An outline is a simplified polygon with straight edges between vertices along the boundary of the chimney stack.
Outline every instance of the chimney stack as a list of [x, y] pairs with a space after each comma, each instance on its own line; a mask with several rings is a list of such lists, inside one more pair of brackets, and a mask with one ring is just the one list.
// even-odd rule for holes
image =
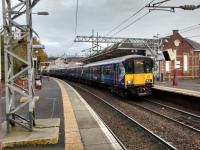
[[173, 35], [178, 33], [180, 31], [178, 30], [173, 30]]

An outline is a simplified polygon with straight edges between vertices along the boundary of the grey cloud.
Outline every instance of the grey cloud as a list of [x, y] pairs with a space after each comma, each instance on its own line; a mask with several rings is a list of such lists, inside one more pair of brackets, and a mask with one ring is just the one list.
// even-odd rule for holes
[[[74, 38], [75, 16], [76, 0], [40, 0], [40, 1], [33, 11], [35, 12], [40, 11], [47, 11], [51, 14], [48, 16], [34, 16], [33, 19], [34, 27], [40, 36], [41, 41], [47, 41], [49, 42], [46, 46], [47, 53], [50, 55], [54, 55], [66, 53], [71, 54], [75, 53], [79, 53], [81, 49], [87, 48], [91, 44], [85, 43], [80, 43], [74, 44], [69, 50], [68, 47], [72, 44]], [[79, 0], [78, 28], [77, 33], [79, 35], [91, 35], [91, 30], [94, 29], [96, 33], [98, 31], [100, 35], [104, 35], [124, 19], [132, 14], [151, 0]], [[162, 34], [170, 33], [171, 30], [176, 29], [180, 29], [192, 25], [200, 23], [200, 9], [193, 11], [188, 11], [178, 10], [174, 13], [167, 12], [155, 11], [151, 13], [147, 16], [127, 29], [117, 35], [117, 36], [130, 37], [135, 37], [150, 38], [157, 33]], [[200, 4], [199, 0], [172, 0], [164, 5], [167, 5]], [[200, 35], [200, 28], [192, 32], [184, 33], [184, 36]], [[149, 10], [145, 9], [141, 14], [129, 21], [129, 23]], [[194, 38], [194, 40], [200, 41], [200, 38]], [[49, 43], [51, 42], [55, 45]]]

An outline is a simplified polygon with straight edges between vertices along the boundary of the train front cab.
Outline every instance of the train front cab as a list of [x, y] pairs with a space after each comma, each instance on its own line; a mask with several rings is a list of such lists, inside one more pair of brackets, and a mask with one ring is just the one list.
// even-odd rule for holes
[[125, 61], [124, 63], [125, 71], [125, 88], [133, 94], [136, 94], [140, 96], [146, 95], [150, 95], [151, 93], [151, 89], [153, 85], [153, 75], [152, 71], [153, 65], [153, 60], [149, 58], [133, 58], [135, 59], [130, 59]]

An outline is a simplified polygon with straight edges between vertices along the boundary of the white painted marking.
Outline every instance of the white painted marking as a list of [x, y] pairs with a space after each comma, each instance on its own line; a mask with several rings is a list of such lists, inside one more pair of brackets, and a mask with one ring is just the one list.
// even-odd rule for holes
[[55, 107], [56, 98], [45, 98], [48, 99], [53, 100], [52, 107], [51, 118], [53, 118]]
[[53, 100], [57, 98], [51, 98], [47, 97], [46, 99], [50, 99]]
[[123, 149], [114, 137], [107, 128], [102, 121], [98, 115], [89, 105], [80, 95], [74, 88], [67, 83], [66, 82], [62, 82], [64, 83], [72, 89], [77, 95], [84, 104], [89, 111], [100, 127], [102, 131], [103, 131], [107, 138], [110, 142], [115, 150], [123, 150]]
[[51, 118], [53, 118], [55, 107], [55, 103], [56, 99], [55, 100], [54, 98], [53, 103], [52, 109]]

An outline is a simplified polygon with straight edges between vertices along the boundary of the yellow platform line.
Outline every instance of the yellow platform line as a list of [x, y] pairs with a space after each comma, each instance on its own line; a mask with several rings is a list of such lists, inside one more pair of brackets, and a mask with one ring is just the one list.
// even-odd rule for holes
[[80, 134], [79, 130], [75, 116], [68, 94], [62, 83], [58, 79], [52, 78], [50, 78], [57, 82], [61, 90], [63, 102], [63, 106], [64, 120], [65, 140], [65, 149], [68, 150], [83, 150], [83, 143], [82, 143]]

